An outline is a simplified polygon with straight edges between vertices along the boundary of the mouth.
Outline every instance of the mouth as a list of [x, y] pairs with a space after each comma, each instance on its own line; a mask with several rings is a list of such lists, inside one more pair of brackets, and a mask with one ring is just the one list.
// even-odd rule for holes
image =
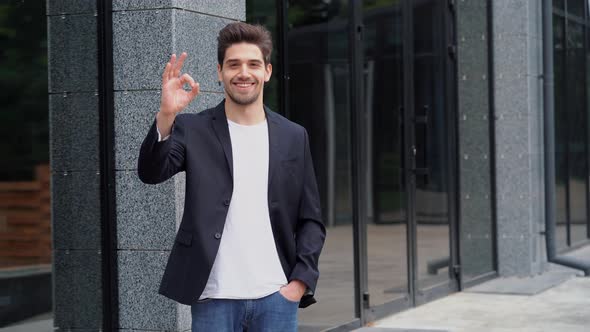
[[231, 84], [238, 88], [238, 90], [247, 90], [255, 85], [255, 83], [253, 82], [234, 82]]

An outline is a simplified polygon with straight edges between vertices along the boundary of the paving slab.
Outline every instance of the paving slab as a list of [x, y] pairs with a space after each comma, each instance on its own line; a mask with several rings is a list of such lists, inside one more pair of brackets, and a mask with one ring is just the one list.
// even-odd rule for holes
[[572, 277], [557, 286], [532, 295], [499, 294], [466, 292], [457, 293], [410, 310], [387, 317], [374, 323], [375, 327], [385, 328], [412, 329], [442, 329], [454, 332], [505, 332], [509, 331], [530, 332], [558, 331], [579, 332], [587, 332], [590, 325], [590, 317], [588, 309], [590, 305], [590, 278], [582, 277]]
[[434, 330], [428, 329], [430, 330], [420, 329], [410, 329], [388, 328], [368, 327], [365, 327], [351, 331], [354, 332], [448, 332], [444, 330]]
[[529, 277], [512, 277], [498, 278], [470, 288], [464, 292], [479, 293], [509, 294], [518, 295], [535, 295], [560, 284], [576, 275], [576, 272], [570, 271], [555, 271]]
[[54, 332], [53, 319], [42, 319], [42, 320], [22, 322], [17, 325], [8, 326], [3, 328], [0, 328], [0, 332]]

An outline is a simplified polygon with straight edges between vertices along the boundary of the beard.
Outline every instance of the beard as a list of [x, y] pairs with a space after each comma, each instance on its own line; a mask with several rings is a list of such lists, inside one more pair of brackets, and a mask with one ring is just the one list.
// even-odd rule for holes
[[258, 98], [260, 94], [259, 90], [254, 91], [251, 95], [244, 95], [234, 94], [231, 90], [230, 88], [224, 87], [225, 91], [230, 99], [236, 104], [244, 106], [249, 105], [255, 102]]

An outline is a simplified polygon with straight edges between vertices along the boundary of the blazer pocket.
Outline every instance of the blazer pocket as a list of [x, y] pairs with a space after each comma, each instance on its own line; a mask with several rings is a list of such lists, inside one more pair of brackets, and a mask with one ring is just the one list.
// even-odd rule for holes
[[182, 229], [181, 227], [178, 231], [176, 238], [176, 242], [177, 242], [186, 246], [190, 246], [192, 242], [192, 233]]

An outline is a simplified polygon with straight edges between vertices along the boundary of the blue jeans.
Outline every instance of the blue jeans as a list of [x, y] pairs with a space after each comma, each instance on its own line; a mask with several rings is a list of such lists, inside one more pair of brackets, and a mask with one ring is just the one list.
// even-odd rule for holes
[[207, 299], [199, 301], [191, 306], [192, 318], [192, 332], [234, 332], [238, 331], [259, 332], [297, 332], [297, 316], [298, 302], [294, 302], [287, 299], [278, 292], [276, 292], [268, 296], [259, 299], [247, 300], [213, 299]]

